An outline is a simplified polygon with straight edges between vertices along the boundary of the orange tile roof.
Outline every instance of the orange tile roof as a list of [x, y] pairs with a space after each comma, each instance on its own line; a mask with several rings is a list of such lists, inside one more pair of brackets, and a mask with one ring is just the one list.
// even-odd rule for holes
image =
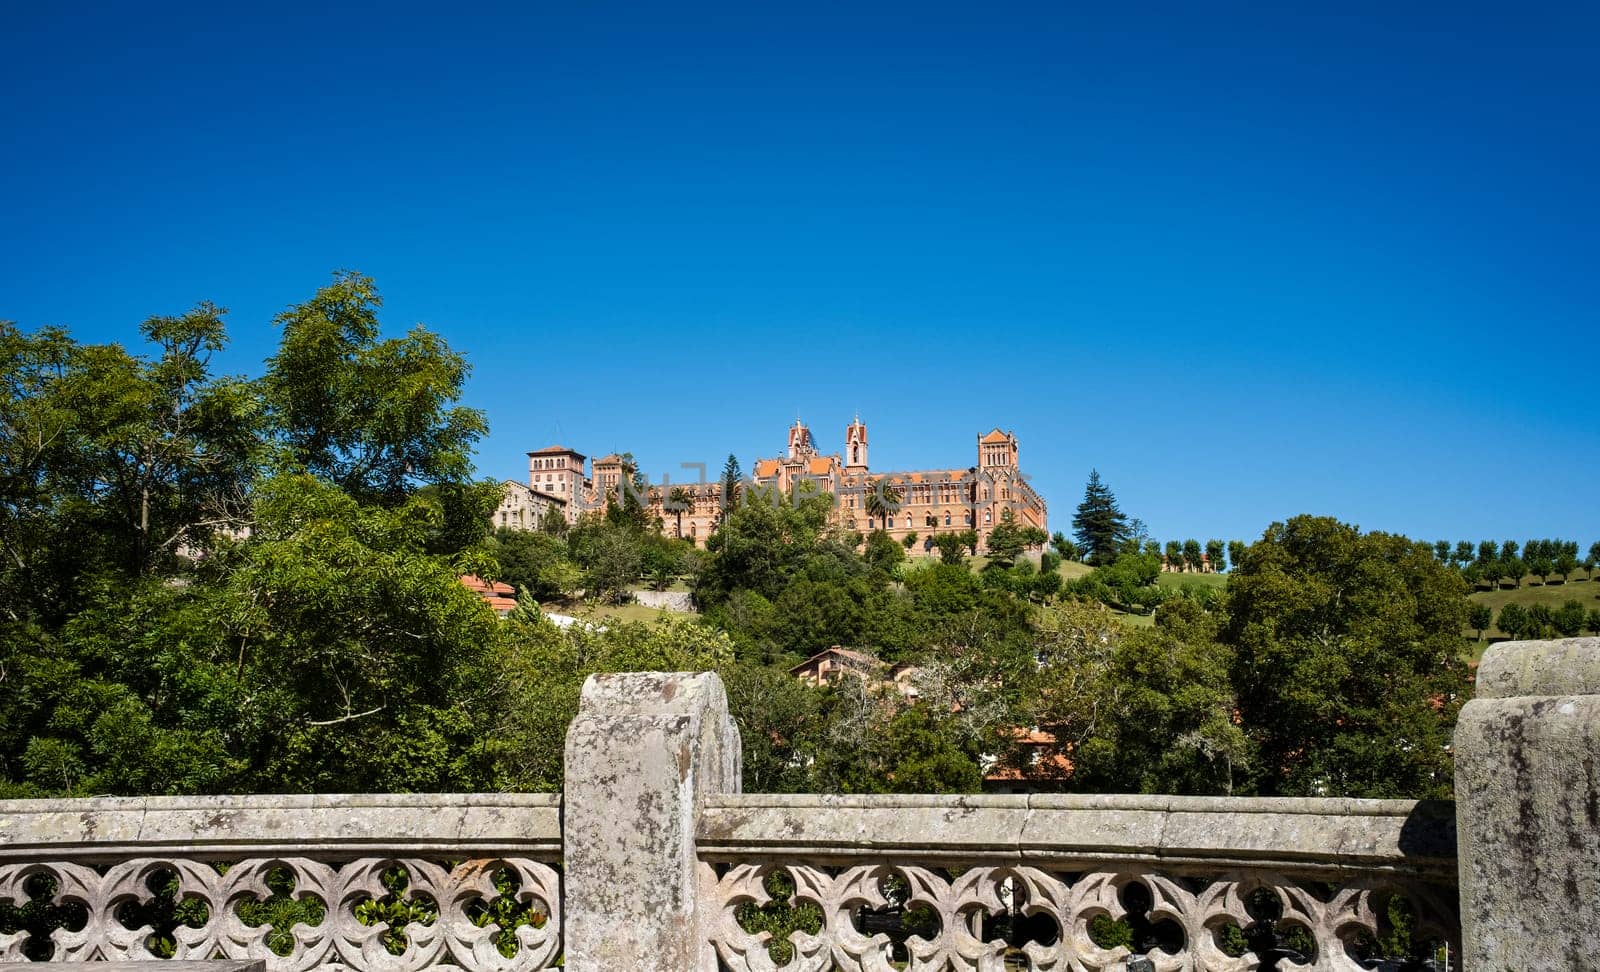
[[808, 467], [808, 472], [813, 475], [822, 475], [827, 474], [832, 471], [833, 464], [832, 460], [827, 458], [815, 458], [810, 460]]
[[608, 464], [621, 464], [623, 460], [619, 454], [612, 453], [598, 459], [594, 460], [594, 465], [597, 466]]
[[554, 445], [535, 451], [529, 452], [528, 455], [532, 456], [536, 455], [563, 454], [572, 455], [583, 459], [584, 455], [564, 446], [558, 445]]
[[996, 427], [994, 430], [982, 437], [980, 441], [984, 443], [1004, 443], [1009, 441], [1007, 436]]
[[779, 465], [779, 460], [775, 459], [768, 459], [757, 461], [754, 476], [765, 478], [776, 475]]
[[984, 775], [984, 779], [990, 781], [1057, 780], [1069, 778], [1074, 770], [1071, 759], [1061, 754], [1054, 754], [1023, 770], [1009, 766], [997, 766]]
[[462, 584], [480, 595], [514, 595], [515, 591], [512, 586], [503, 582], [488, 582], [474, 575], [468, 574], [459, 577]]

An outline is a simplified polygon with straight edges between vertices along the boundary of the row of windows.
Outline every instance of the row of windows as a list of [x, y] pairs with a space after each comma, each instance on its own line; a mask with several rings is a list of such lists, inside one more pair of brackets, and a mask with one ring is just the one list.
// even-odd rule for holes
[[[884, 517], [880, 522], [877, 518], [868, 516], [867, 521], [867, 529], [894, 529], [897, 525], [897, 516]], [[903, 517], [905, 529], [914, 529], [917, 525], [913, 516], [908, 514]], [[992, 524], [992, 512], [986, 509], [983, 514], [983, 521], [985, 525]], [[969, 526], [973, 525], [973, 514], [969, 511], [964, 514], [963, 520], [965, 525]], [[952, 515], [947, 511], [943, 516], [943, 526], [952, 526]], [[854, 527], [853, 519], [850, 525]]]

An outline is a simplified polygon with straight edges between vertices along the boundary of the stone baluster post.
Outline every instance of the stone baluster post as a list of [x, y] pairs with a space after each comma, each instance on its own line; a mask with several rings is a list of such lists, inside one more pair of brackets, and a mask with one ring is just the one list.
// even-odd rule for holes
[[1455, 736], [1458, 849], [1464, 968], [1469, 972], [1584, 970], [1600, 969], [1600, 637], [1553, 641], [1509, 642], [1490, 646], [1478, 669], [1476, 698], [1462, 709]]
[[713, 673], [623, 673], [591, 675], [583, 686], [579, 711], [566, 736], [564, 811], [565, 967], [576, 972], [683, 972], [717, 967], [700, 927], [695, 835], [699, 804], [704, 794], [739, 792], [741, 740], [729, 713], [723, 682]]

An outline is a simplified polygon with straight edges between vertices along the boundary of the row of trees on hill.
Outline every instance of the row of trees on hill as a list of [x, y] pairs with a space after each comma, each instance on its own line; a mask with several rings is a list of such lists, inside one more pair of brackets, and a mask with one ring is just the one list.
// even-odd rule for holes
[[1150, 537], [1142, 521], [1128, 516], [1121, 510], [1110, 487], [1101, 478], [1097, 470], [1092, 469], [1086, 485], [1084, 499], [1078, 506], [1072, 521], [1073, 538], [1059, 532], [1052, 537], [1052, 544], [1064, 557], [1098, 567], [1110, 565], [1123, 555], [1136, 554], [1153, 557], [1169, 570], [1222, 573], [1230, 563], [1238, 563], [1245, 545], [1240, 541], [1207, 540], [1204, 544], [1195, 539], [1167, 541], [1164, 545]]
[[1564, 581], [1581, 568], [1591, 580], [1600, 560], [1600, 541], [1593, 542], [1583, 554], [1578, 542], [1558, 539], [1535, 539], [1519, 544], [1515, 541], [1459, 541], [1454, 544], [1441, 539], [1433, 545], [1434, 556], [1439, 562], [1460, 570], [1467, 581], [1475, 586], [1483, 583], [1494, 589], [1509, 581], [1515, 586], [1522, 586], [1525, 577], [1531, 576], [1548, 585], [1552, 576]]
[[1505, 604], [1496, 619], [1488, 605], [1478, 603], [1472, 604], [1470, 622], [1478, 632], [1480, 640], [1492, 623], [1514, 639], [1536, 639], [1554, 637], [1575, 637], [1587, 631], [1600, 636], [1600, 609], [1585, 609], [1583, 602], [1570, 598], [1557, 608], [1542, 604], [1524, 605], [1516, 603]]

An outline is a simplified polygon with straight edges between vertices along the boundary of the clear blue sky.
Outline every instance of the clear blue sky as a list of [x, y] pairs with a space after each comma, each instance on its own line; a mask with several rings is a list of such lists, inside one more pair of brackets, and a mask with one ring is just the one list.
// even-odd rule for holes
[[559, 440], [592, 455], [630, 448], [654, 475], [688, 461], [776, 454], [797, 412], [832, 449], [856, 409], [869, 424], [875, 468], [968, 465], [976, 434], [997, 425], [1020, 435], [1023, 463], [1065, 529], [1092, 466], [1158, 537], [1255, 537], [1269, 521], [1308, 511], [1432, 539], [1557, 535], [1600, 540], [1600, 5], [1338, 4], [1307, 13], [1299, 5], [917, 4], [583, 4], [310, 6], [5, 4], [0, 20], [0, 318], [67, 325], [83, 340], [133, 340], [139, 320], [211, 299], [232, 309], [228, 370], [256, 373], [276, 342], [270, 318], [345, 267], [377, 277], [391, 332], [424, 321], [473, 360], [469, 400], [490, 415], [478, 466], [486, 476], [524, 477], [524, 452]]

